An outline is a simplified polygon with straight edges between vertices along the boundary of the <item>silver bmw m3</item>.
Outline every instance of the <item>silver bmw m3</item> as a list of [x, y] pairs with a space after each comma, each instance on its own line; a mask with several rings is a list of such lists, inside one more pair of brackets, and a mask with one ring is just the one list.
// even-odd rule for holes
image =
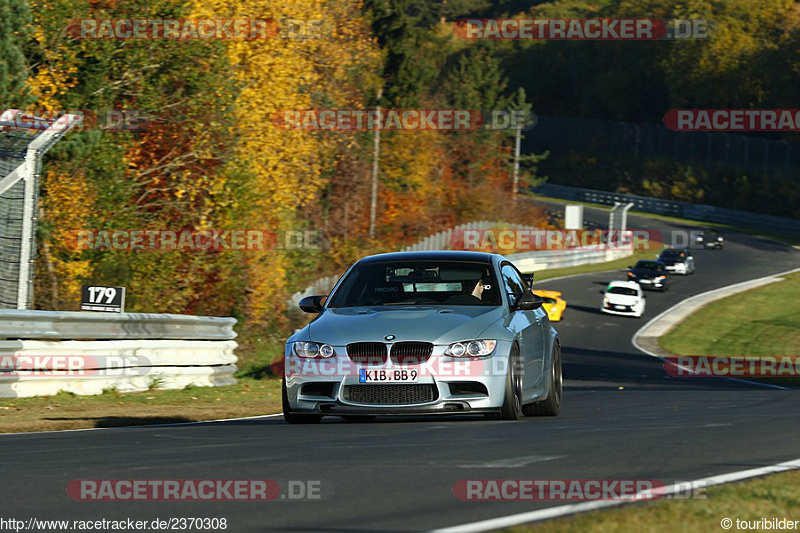
[[318, 423], [323, 416], [339, 416], [351, 420], [367, 420], [379, 415], [439, 414], [483, 414], [490, 419], [518, 420], [526, 415], [557, 416], [562, 402], [561, 350], [558, 335], [541, 306], [542, 300], [532, 293], [528, 279], [509, 260], [500, 255], [471, 252], [435, 251], [380, 254], [359, 259], [342, 277], [329, 295], [310, 296], [299, 302], [303, 311], [318, 314], [310, 323], [287, 339], [283, 388], [283, 415], [289, 423]]

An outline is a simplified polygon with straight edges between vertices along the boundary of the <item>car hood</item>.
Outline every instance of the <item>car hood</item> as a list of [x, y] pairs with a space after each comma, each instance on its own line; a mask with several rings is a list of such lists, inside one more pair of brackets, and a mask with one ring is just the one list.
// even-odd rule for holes
[[355, 342], [384, 341], [385, 335], [395, 335], [395, 341], [425, 341], [437, 344], [446, 344], [478, 337], [484, 330], [504, 316], [504, 307], [462, 306], [381, 306], [379, 307], [362, 307], [325, 309], [321, 315], [298, 333], [298, 339], [307, 335], [306, 339], [336, 345], [344, 345]]

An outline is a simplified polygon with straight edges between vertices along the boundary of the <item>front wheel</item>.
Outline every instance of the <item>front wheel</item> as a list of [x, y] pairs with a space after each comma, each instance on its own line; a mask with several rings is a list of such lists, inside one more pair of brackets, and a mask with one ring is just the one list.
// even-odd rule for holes
[[286, 422], [290, 424], [315, 424], [320, 422], [322, 418], [322, 415], [308, 414], [302, 414], [292, 413], [290, 405], [288, 401], [286, 382], [284, 377], [282, 381], [282, 403], [283, 415]]
[[528, 416], [556, 416], [559, 414], [562, 402], [563, 392], [563, 379], [561, 359], [561, 351], [560, 344], [556, 342], [553, 349], [553, 357], [552, 366], [550, 374], [550, 390], [548, 396], [543, 400], [534, 404], [523, 407], [524, 414]]
[[509, 359], [509, 369], [507, 375], [503, 407], [499, 413], [490, 413], [486, 414], [486, 418], [492, 420], [520, 420], [524, 415], [522, 411], [521, 401], [522, 395], [522, 364], [519, 352], [519, 347], [514, 343]]

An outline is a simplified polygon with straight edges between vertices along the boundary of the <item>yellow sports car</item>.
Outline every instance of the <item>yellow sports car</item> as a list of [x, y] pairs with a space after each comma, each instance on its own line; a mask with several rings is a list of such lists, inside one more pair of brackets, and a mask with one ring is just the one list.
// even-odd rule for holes
[[547, 313], [550, 321], [554, 322], [561, 321], [567, 304], [566, 301], [561, 298], [562, 293], [557, 291], [537, 290], [532, 291], [544, 300], [543, 307]]

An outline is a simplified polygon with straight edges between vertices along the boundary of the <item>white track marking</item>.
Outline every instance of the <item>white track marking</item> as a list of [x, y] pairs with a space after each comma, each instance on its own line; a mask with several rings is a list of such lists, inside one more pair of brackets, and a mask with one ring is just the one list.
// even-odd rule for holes
[[[607, 501], [598, 501], [584, 502], [559, 506], [464, 524], [429, 531], [428, 533], [475, 533], [493, 530], [571, 515], [577, 513], [591, 511], [626, 504], [639, 503], [628, 500], [609, 500]], [[688, 482], [689, 484], [709, 487], [796, 469], [800, 469], [800, 459], [794, 460], [763, 467], [712, 476]], [[659, 490], [660, 494], [668, 495], [685, 490], [687, 482], [667, 486]]]
[[567, 456], [561, 455], [555, 455], [551, 456], [541, 455], [532, 455], [512, 458], [473, 462], [456, 464], [455, 467], [460, 468], [513, 468], [522, 467], [533, 463], [550, 461], [562, 458]]

